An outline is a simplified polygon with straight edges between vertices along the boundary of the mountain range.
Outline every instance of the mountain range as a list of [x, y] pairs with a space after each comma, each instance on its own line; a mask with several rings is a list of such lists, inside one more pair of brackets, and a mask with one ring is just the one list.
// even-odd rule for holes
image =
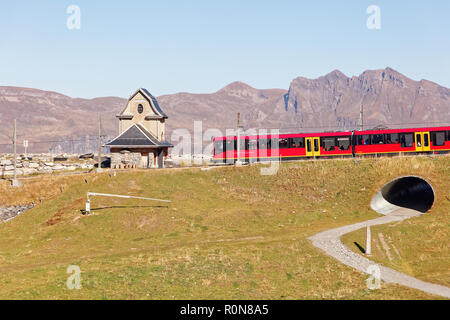
[[[204, 94], [180, 93], [157, 97], [159, 104], [168, 116], [167, 125], [169, 141], [173, 129], [184, 128], [192, 131], [194, 121], [202, 121], [203, 130], [215, 128], [224, 133], [226, 128], [236, 128], [237, 113], [241, 113], [241, 123], [245, 129], [252, 128], [279, 128], [283, 131], [301, 132], [305, 131], [334, 131], [358, 128], [361, 104], [364, 111], [364, 127], [369, 128], [381, 125], [390, 128], [450, 125], [450, 89], [427, 80], [415, 81], [388, 67], [380, 70], [368, 70], [357, 76], [349, 77], [337, 70], [316, 79], [300, 77], [293, 80], [288, 89], [256, 89], [242, 82], [234, 82], [214, 93]], [[125, 107], [127, 99], [118, 97], [106, 97], [91, 99], [72, 98], [58, 93], [36, 89], [2, 86], [0, 90], [0, 151], [7, 152], [11, 149], [10, 145], [13, 129], [13, 119], [17, 119], [18, 142], [29, 139], [31, 150], [42, 152], [59, 143], [65, 152], [95, 150], [98, 129], [97, 112], [102, 115], [102, 130], [110, 139], [118, 134], [118, 120], [114, 117]]]

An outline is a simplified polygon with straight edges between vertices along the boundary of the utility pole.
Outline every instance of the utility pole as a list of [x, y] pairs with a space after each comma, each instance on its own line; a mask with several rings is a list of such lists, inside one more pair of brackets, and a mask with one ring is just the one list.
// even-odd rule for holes
[[28, 144], [29, 146], [28, 141], [29, 140], [24, 140], [24, 147], [25, 151], [24, 149], [25, 154], [25, 158], [28, 158], [27, 152]]
[[101, 135], [101, 117], [99, 112], [98, 117], [98, 165], [97, 172], [102, 172], [101, 163], [101, 150], [102, 146]]
[[363, 110], [364, 112], [363, 108], [363, 104], [361, 104], [360, 109], [360, 130], [363, 131]]
[[240, 113], [238, 113], [237, 116], [237, 160], [236, 165], [240, 165], [242, 164], [240, 158], [240, 133], [241, 129], [240, 118]]
[[13, 158], [14, 156], [13, 163], [14, 169], [13, 174], [12, 187], [19, 187], [20, 185], [19, 181], [17, 179], [17, 169], [16, 171], [17, 165], [17, 136], [16, 119], [14, 119], [13, 141]]
[[17, 176], [16, 168], [17, 166], [17, 157], [16, 153], [17, 149], [17, 134], [16, 123], [16, 119], [14, 119], [14, 124], [13, 141], [13, 151], [14, 157], [13, 161], [14, 165], [14, 173], [13, 180], [16, 180]]

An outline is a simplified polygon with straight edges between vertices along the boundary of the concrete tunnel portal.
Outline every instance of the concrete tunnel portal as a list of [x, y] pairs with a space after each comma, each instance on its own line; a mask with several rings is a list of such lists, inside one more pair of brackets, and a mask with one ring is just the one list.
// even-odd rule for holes
[[433, 205], [435, 197], [434, 191], [431, 185], [425, 180], [419, 177], [413, 176], [404, 176], [396, 179], [384, 185], [378, 193], [373, 197], [371, 204], [372, 209], [383, 214], [387, 214], [394, 211], [400, 207], [411, 209], [424, 213], [428, 212]]

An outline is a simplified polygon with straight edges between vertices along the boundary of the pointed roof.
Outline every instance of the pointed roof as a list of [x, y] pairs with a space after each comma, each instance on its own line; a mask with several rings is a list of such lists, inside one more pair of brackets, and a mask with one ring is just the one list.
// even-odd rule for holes
[[[162, 110], [158, 103], [157, 99], [146, 89], [144, 88], [139, 88], [137, 91], [132, 94], [128, 100], [129, 101], [139, 93], [141, 93], [150, 103], [151, 108], [152, 108], [156, 115], [157, 115], [165, 119], [169, 118], [168, 117]], [[125, 109], [121, 112], [119, 116], [122, 116], [126, 109], [126, 106]]]
[[173, 145], [166, 141], [161, 142], [156, 138], [146, 129], [142, 125], [138, 124], [134, 124], [120, 135], [105, 145], [106, 147], [129, 148], [137, 148], [135, 147], [144, 148], [174, 147]]

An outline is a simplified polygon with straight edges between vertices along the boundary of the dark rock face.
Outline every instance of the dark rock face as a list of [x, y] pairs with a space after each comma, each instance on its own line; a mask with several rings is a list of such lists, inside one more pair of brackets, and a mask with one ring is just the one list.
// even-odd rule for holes
[[412, 80], [390, 68], [380, 70], [366, 71], [359, 76], [350, 78], [338, 71], [334, 71], [327, 75], [314, 80], [303, 78], [296, 78], [291, 84], [287, 101], [284, 107], [287, 114], [282, 117], [286, 122], [290, 118], [295, 118], [297, 122], [304, 126], [314, 127], [336, 126], [330, 129], [351, 128], [358, 124], [361, 103], [364, 108], [364, 123], [370, 128], [382, 124], [392, 128], [397, 127], [419, 126], [435, 123], [428, 126], [442, 125], [450, 122], [450, 90], [426, 80], [416, 81]]

